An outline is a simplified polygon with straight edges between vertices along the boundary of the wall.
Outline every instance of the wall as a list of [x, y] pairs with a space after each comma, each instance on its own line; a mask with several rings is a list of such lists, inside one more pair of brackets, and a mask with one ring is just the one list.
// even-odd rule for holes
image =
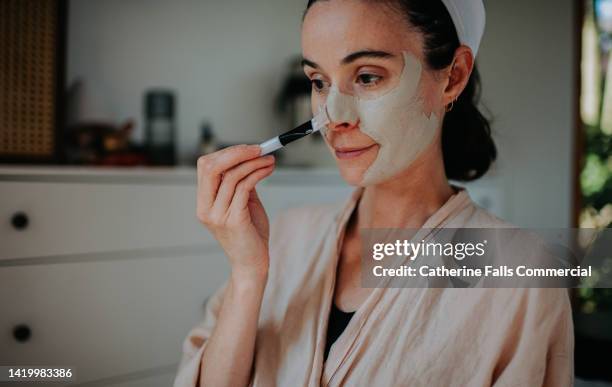
[[133, 117], [140, 121], [135, 134], [138, 140], [142, 139], [142, 102], [144, 90], [154, 87], [168, 87], [178, 91], [179, 147], [183, 159], [187, 159], [196, 149], [201, 121], [205, 118], [210, 120], [224, 142], [257, 142], [271, 133], [282, 124], [273, 112], [273, 97], [280, 87], [287, 61], [293, 56], [300, 53], [300, 24], [303, 0], [269, 0], [263, 1], [217, 0], [75, 0], [70, 2], [68, 56], [68, 84], [81, 76], [86, 82], [91, 114], [96, 117], [109, 116], [117, 120]]
[[572, 45], [574, 28], [573, 0], [505, 0], [486, 2], [488, 17], [487, 29], [479, 60], [482, 72], [484, 102], [494, 114], [494, 129], [500, 153], [499, 169], [500, 183], [506, 197], [506, 208], [514, 223], [527, 226], [554, 227], [569, 227], [571, 220], [571, 205], [573, 134], [573, 79], [574, 75], [573, 62], [576, 52]]
[[[81, 77], [86, 79], [104, 114], [118, 120], [134, 117], [140, 120], [143, 89], [156, 86], [166, 86], [179, 90], [180, 150], [184, 160], [195, 151], [200, 121], [205, 117], [211, 120], [221, 139], [228, 142], [258, 142], [284, 125], [273, 112], [273, 97], [279, 88], [287, 60], [300, 52], [299, 26], [305, 0], [223, 1], [173, 0], [72, 0], [70, 9], [68, 81]], [[479, 59], [484, 88], [484, 102], [495, 116], [494, 131], [501, 155], [494, 177], [487, 183], [496, 185], [507, 218], [518, 225], [564, 227], [570, 223], [571, 191], [573, 49], [572, 44], [573, 29], [572, 0], [513, 0], [486, 1], [488, 12], [487, 30]], [[139, 125], [135, 137], [140, 140], [143, 131]]]

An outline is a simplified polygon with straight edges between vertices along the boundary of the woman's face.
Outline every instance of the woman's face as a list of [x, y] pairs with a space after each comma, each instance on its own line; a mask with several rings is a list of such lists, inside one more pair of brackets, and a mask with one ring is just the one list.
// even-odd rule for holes
[[322, 105], [327, 107], [331, 122], [323, 133], [327, 143], [335, 157], [342, 176], [349, 184], [362, 186], [380, 183], [406, 169], [424, 149], [439, 140], [439, 130], [444, 107], [442, 96], [445, 85], [425, 66], [422, 34], [412, 28], [400, 12], [380, 2], [356, 0], [330, 0], [316, 2], [309, 10], [303, 23], [302, 40], [305, 73], [312, 82], [312, 99], [313, 113], [317, 113]]

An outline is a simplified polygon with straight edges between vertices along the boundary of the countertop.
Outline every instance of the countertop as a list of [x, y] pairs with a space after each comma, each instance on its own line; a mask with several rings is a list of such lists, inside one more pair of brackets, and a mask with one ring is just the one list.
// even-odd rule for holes
[[[81, 166], [1, 165], [0, 170], [0, 181], [64, 182], [91, 183], [141, 183], [164, 184], [185, 184], [189, 185], [196, 184], [196, 168], [187, 166], [173, 167], [99, 167]], [[274, 173], [261, 184], [344, 184], [336, 168], [297, 168], [277, 167]]]

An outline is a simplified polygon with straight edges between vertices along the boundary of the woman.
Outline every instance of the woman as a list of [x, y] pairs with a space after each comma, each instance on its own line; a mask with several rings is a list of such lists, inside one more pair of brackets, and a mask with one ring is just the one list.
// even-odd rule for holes
[[360, 287], [360, 229], [383, 228], [502, 227], [506, 224], [474, 205], [465, 191], [452, 186], [448, 180], [472, 180], [484, 175], [496, 154], [488, 124], [476, 107], [477, 75], [473, 64], [485, 23], [481, 0], [460, 1], [444, 0], [310, 0], [303, 22], [302, 39], [305, 74], [311, 79], [313, 112], [325, 107], [331, 122], [323, 134], [344, 179], [358, 188], [344, 205], [289, 210], [277, 218], [271, 227], [254, 186], [274, 171], [274, 157], [259, 157], [259, 146], [236, 146], [201, 158], [198, 163], [198, 217], [222, 245], [232, 266], [229, 281], [208, 301], [206, 319], [188, 335], [175, 386], [492, 386], [571, 386], [573, 342], [571, 314], [567, 293], [561, 289], [368, 289]]

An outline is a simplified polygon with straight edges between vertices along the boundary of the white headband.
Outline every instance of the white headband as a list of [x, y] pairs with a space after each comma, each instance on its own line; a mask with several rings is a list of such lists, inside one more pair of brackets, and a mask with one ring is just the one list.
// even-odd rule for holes
[[478, 52], [482, 37], [483, 37], [486, 21], [486, 15], [484, 5], [482, 0], [442, 0], [448, 11], [454, 23], [460, 43], [470, 47], [475, 58]]

